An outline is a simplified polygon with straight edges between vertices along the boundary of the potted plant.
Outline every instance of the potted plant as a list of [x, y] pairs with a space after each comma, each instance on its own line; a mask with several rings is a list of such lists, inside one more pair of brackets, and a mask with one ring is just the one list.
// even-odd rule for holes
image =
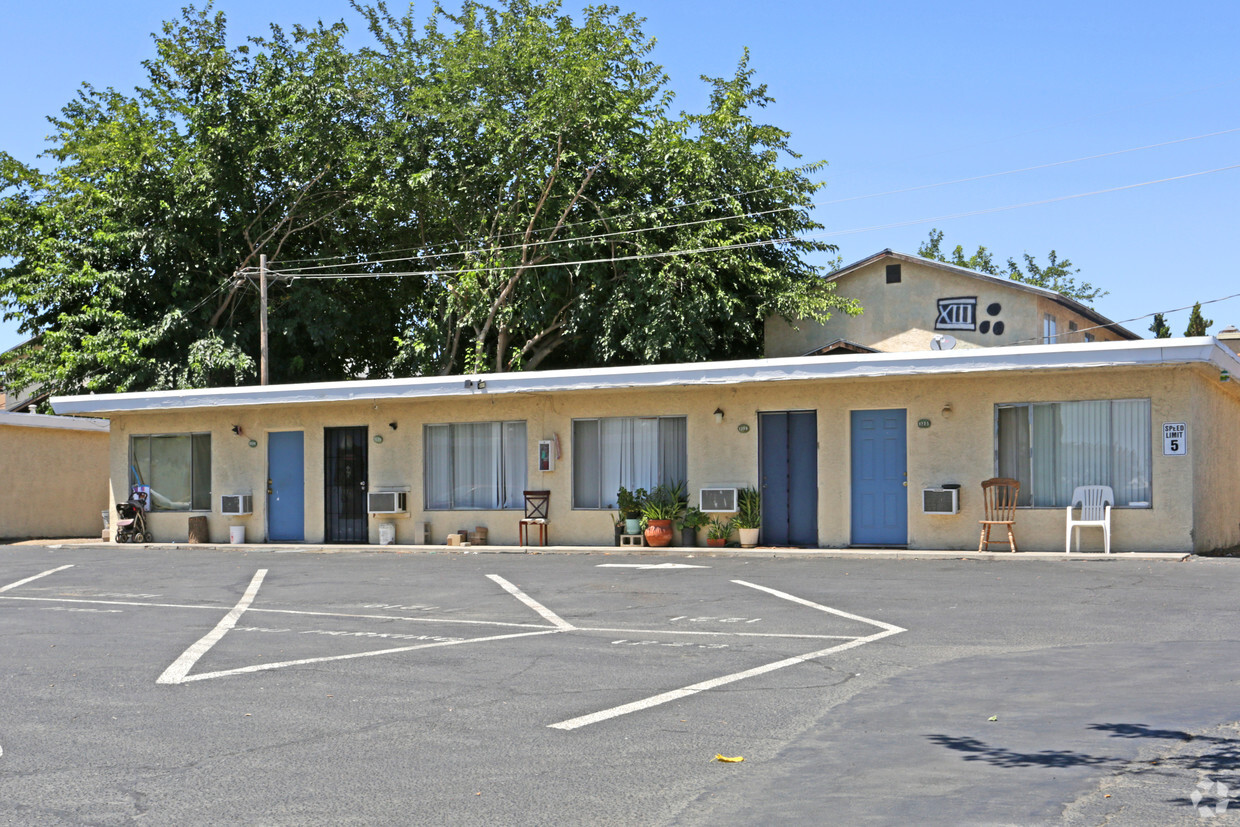
[[617, 547], [621, 546], [621, 536], [625, 527], [625, 522], [620, 513], [614, 515], [608, 514], [609, 522], [612, 524], [614, 532], [614, 545]]
[[647, 496], [645, 489], [638, 489], [634, 491], [630, 491], [622, 485], [617, 494], [617, 503], [620, 515], [625, 525], [624, 533], [628, 535], [636, 535], [641, 533], [640, 520], [641, 522], [643, 504]]
[[742, 548], [754, 548], [757, 544], [761, 521], [761, 493], [755, 488], [750, 487], [741, 489], [738, 493], [738, 510], [733, 522], [738, 531]]
[[671, 543], [673, 534], [672, 526], [674, 522], [685, 511], [686, 501], [683, 491], [683, 483], [672, 486], [661, 484], [645, 498], [642, 510], [642, 516], [646, 524], [644, 534], [647, 544], [655, 547], [666, 546]]
[[682, 519], [682, 546], [693, 547], [697, 545], [697, 531], [709, 524], [709, 517], [697, 507], [689, 507]]
[[712, 518], [707, 525], [707, 545], [713, 547], [721, 547], [725, 546], [732, 532], [733, 524], [731, 520], [724, 521], [717, 518]]

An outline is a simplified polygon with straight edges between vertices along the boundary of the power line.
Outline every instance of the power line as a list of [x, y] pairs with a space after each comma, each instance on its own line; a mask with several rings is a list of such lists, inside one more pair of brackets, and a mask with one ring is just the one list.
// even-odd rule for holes
[[[1197, 305], [1205, 305], [1240, 298], [1240, 292], [1230, 295], [1198, 302], [1182, 307], [1150, 313], [1140, 316], [1118, 321], [1114, 321], [1108, 324], [1101, 324], [1079, 329], [1063, 335], [1068, 336], [1088, 332], [1093, 330], [1109, 328], [1113, 325], [1120, 325], [1152, 318], [1158, 314], [1166, 315], [1191, 309]], [[1043, 337], [1039, 336], [1012, 342], [1013, 345], [1041, 342]], [[1058, 334], [1055, 338], [1059, 338]]]
[[[762, 246], [809, 242], [832, 237], [963, 218], [1043, 205], [1132, 189], [1226, 171], [1240, 168], [1240, 163], [1222, 167], [1115, 187], [1015, 204], [847, 230], [829, 231], [806, 235], [760, 240], [731, 245], [720, 245], [684, 250], [675, 250], [625, 256], [614, 256], [582, 260], [499, 266], [484, 268], [490, 273], [614, 263], [744, 249]], [[341, 278], [382, 278], [416, 276], [430, 277], [455, 274], [457, 269], [425, 269], [420, 270], [385, 272], [306, 273], [277, 271], [276, 275], [286, 280]], [[248, 269], [241, 274], [251, 277], [252, 271]]]
[[[1115, 156], [1240, 132], [1239, 127], [1163, 142], [1060, 161], [923, 185], [813, 203], [808, 208], [819, 208], [836, 204], [966, 183]], [[560, 244], [591, 241], [638, 233], [680, 228], [718, 221], [756, 217], [799, 209], [800, 205], [757, 212], [741, 213], [695, 221], [624, 230], [585, 236], [569, 236], [540, 244]], [[719, 201], [767, 192], [779, 187], [766, 187], [677, 205], [663, 206], [652, 209], [564, 224], [561, 229], [566, 229], [638, 216], [658, 214]], [[354, 264], [378, 264], [405, 261], [436, 259], [473, 254], [485, 254], [520, 248], [520, 243], [496, 248], [479, 248], [350, 262]], [[327, 269], [348, 264], [335, 265], [327, 264], [288, 268], [293, 264], [308, 261], [343, 260], [345, 255], [289, 259], [280, 264], [281, 272]], [[373, 255], [416, 251], [421, 248], [401, 248], [377, 252]], [[524, 231], [515, 231], [497, 236], [497, 240], [523, 235]], [[811, 187], [815, 189], [825, 186], [827, 182], [814, 182]], [[465, 241], [456, 241], [458, 248], [464, 247]], [[896, 228], [908, 224], [889, 225]]]
[[900, 194], [962, 183], [966, 183], [998, 177], [1066, 165], [1086, 161], [1116, 156], [1124, 154], [1238, 132], [1240, 127], [1191, 137], [1077, 158], [1032, 166], [1011, 170], [986, 174], [931, 184], [921, 185], [871, 194], [855, 196], [816, 203], [816, 207], [824, 206], [896, 194]]

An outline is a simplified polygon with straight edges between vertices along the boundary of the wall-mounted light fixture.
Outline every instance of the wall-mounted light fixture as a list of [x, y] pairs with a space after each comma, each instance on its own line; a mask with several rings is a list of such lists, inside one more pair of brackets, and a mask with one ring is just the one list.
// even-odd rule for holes
[[380, 444], [384, 441], [382, 435], [376, 434], [373, 438], [373, 442], [376, 444]]
[[479, 379], [477, 383], [477, 387], [481, 390], [486, 388], [486, 380]]
[[242, 433], [242, 427], [238, 424], [234, 424], [231, 429], [234, 434], [240, 436]]
[[389, 427], [393, 430], [397, 430], [398, 424], [398, 423], [394, 421], [389, 423]]
[[467, 380], [464, 380], [464, 387], [468, 389], [473, 387], [473, 380], [469, 379], [465, 379]]
[[722, 423], [725, 415], [723, 410], [720, 408], [716, 408], [713, 414], [716, 423]]
[[941, 410], [941, 414], [945, 419], [951, 417], [953, 413], [953, 407], [951, 402], [944, 404]]
[[254, 439], [250, 439], [248, 443], [250, 448], [254, 448], [258, 446], [258, 442]]

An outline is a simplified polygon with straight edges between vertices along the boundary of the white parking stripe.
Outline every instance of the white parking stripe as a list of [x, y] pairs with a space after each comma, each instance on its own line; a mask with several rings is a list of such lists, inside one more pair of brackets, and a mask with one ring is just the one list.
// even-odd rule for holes
[[701, 692], [805, 662], [831, 654], [849, 649], [898, 633], [904, 630], [888, 630], [863, 638], [859, 638], [837, 646], [803, 655], [795, 656], [748, 670], [716, 678], [619, 706], [549, 725], [549, 727], [568, 731], [691, 696]]
[[[491, 626], [510, 628], [545, 629], [543, 624], [474, 620], [455, 618], [411, 617], [405, 616], [312, 611], [252, 607], [247, 610], [252, 614], [261, 613], [362, 619], [407, 621], [421, 623], [453, 624]], [[188, 609], [218, 611], [223, 607], [218, 605], [204, 604], [181, 604], [52, 597], [3, 596], [0, 600], [77, 603], [99, 605], [117, 605], [141, 607]]]
[[905, 631], [902, 627], [835, 609], [773, 589], [741, 580], [732, 580], [737, 584], [763, 591], [772, 595], [834, 615], [879, 627], [883, 631], [826, 649], [788, 658], [748, 670], [716, 678], [619, 706], [549, 725], [549, 727], [568, 731], [684, 698], [704, 691], [853, 648]]
[[838, 616], [862, 622], [896, 633], [908, 631], [895, 625], [867, 618], [832, 608], [767, 587], [741, 580], [735, 580], [731, 582], [769, 593], [780, 598]]
[[576, 630], [574, 626], [522, 592], [514, 585], [499, 575], [491, 574], [487, 577], [554, 625], [560, 630], [565, 631]]
[[164, 672], [157, 680], [156, 684], [176, 684], [184, 682], [189, 669], [230, 630], [256, 597], [259, 588], [267, 572], [267, 569], [260, 569], [255, 574], [241, 599], [210, 632], [190, 647], [172, 664]]
[[638, 629], [630, 628], [578, 627], [576, 631], [587, 632], [618, 633], [622, 634], [700, 636], [803, 639], [824, 640], [853, 640], [862, 636], [856, 635], [797, 634], [789, 633], [765, 633], [695, 630]]
[[255, 665], [228, 670], [184, 676], [177, 682], [181, 683], [270, 670], [292, 666], [354, 659], [407, 652], [416, 650], [510, 639], [560, 633], [559, 629], [546, 629], [541, 631], [519, 633], [481, 638], [423, 644], [342, 655], [310, 658]]
[[5, 592], [46, 576], [72, 567], [74, 565], [70, 564], [55, 568], [10, 584], [0, 587], [0, 593]]

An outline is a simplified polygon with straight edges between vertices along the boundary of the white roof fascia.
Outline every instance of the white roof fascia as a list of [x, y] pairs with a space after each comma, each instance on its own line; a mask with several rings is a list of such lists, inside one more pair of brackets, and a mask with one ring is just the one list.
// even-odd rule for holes
[[851, 356], [805, 357], [662, 365], [412, 378], [56, 397], [50, 401], [57, 413], [81, 415], [224, 407], [463, 397], [507, 394], [722, 385], [804, 380], [835, 380], [876, 377], [965, 374], [987, 372], [1069, 369], [1207, 362], [1240, 375], [1240, 359], [1212, 337], [982, 348], [964, 350], [860, 354]]
[[0, 426], [31, 427], [36, 428], [84, 431], [93, 431], [107, 433], [110, 429], [110, 422], [105, 419], [92, 419], [80, 417], [70, 417], [28, 413], [0, 412]]

